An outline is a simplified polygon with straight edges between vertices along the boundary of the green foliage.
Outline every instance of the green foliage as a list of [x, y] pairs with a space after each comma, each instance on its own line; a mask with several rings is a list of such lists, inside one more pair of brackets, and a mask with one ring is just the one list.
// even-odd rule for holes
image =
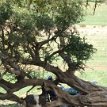
[[69, 54], [75, 62], [76, 59], [76, 62], [80, 61], [84, 61], [89, 59], [91, 55], [95, 52], [95, 48], [94, 50], [93, 45], [89, 44], [85, 41], [85, 37], [83, 38], [82, 38], [79, 36], [72, 35], [69, 37], [68, 44], [70, 44], [66, 47], [64, 48], [66, 48], [65, 51], [65, 53], [66, 51], [68, 55]]
[[31, 13], [29, 13], [31, 12], [27, 10], [27, 9], [19, 7], [14, 7], [13, 11], [14, 9], [13, 16], [11, 16], [11, 20], [18, 26], [15, 27], [19, 27], [19, 29], [27, 30], [31, 30], [34, 26], [33, 21], [34, 23], [34, 18], [33, 18]]
[[63, 28], [62, 29], [64, 28], [65, 29], [71, 25], [72, 25], [81, 21], [83, 16], [83, 11], [82, 4], [81, 0], [80, 1], [76, 0], [71, 2], [70, 1], [67, 5], [67, 2], [63, 1], [61, 5], [60, 3], [61, 6], [57, 9], [58, 13], [56, 16], [55, 21], [59, 29]]
[[12, 10], [10, 4], [8, 3], [0, 3], [0, 24], [4, 24], [5, 21], [9, 19], [12, 14]]
[[106, 1], [104, 0], [88, 0], [88, 2], [96, 2], [97, 1], [99, 3]]
[[[9, 30], [4, 36], [2, 35], [2, 38], [0, 37], [1, 44], [0, 49], [4, 45], [4, 49], [7, 54], [13, 58], [17, 59], [17, 63], [21, 63], [21, 61], [26, 60], [24, 59], [31, 60], [40, 56], [40, 58], [43, 62], [47, 58], [49, 62], [51, 64], [55, 61], [59, 61], [59, 54], [57, 53], [51, 56], [54, 52], [61, 48], [64, 48], [63, 52], [67, 54], [74, 62], [81, 64], [85, 61], [88, 60], [94, 51], [94, 50], [93, 46], [85, 42], [85, 39], [83, 39], [78, 36], [75, 36], [78, 34], [70, 35], [65, 33], [68, 28], [74, 24], [79, 23], [82, 19], [84, 15], [83, 8], [82, 0], [53, 0], [24, 0], [18, 0], [20, 1], [14, 0], [9, 2], [11, 3], [2, 3], [0, 8], [1, 8], [0, 12], [1, 18], [1, 22], [5, 23], [4, 28], [8, 26]], [[60, 47], [61, 43], [59, 38], [63, 37], [65, 42], [67, 39], [66, 47], [64, 44], [64, 47]], [[27, 54], [27, 57], [24, 57], [25, 54]]]
[[43, 14], [44, 15], [36, 16], [35, 21], [36, 19], [36, 25], [38, 29], [38, 30], [42, 30], [45, 29], [47, 31], [54, 27], [54, 23], [52, 19], [47, 15]]
[[[7, 72], [3, 77], [3, 79], [11, 83], [20, 82], [15, 79], [18, 77], [14, 74], [16, 69], [21, 72], [21, 75], [24, 78], [31, 78], [29, 77], [36, 78], [45, 78], [45, 73], [41, 73], [36, 70], [28, 70], [28, 73], [26, 69], [21, 69], [23, 65], [26, 66], [29, 64], [42, 67], [51, 71], [52, 70], [54, 71], [54, 66], [59, 66], [58, 65], [59, 61], [66, 62], [67, 67], [73, 67], [74, 72], [77, 68], [81, 69], [81, 65], [84, 65], [84, 62], [88, 60], [95, 51], [95, 50], [92, 45], [86, 42], [85, 38], [81, 38], [80, 36], [75, 33], [70, 32], [69, 34], [67, 31], [72, 25], [81, 22], [84, 15], [82, 0], [10, 0], [10, 3], [6, 1], [6, 2], [1, 3], [0, 8], [0, 22], [2, 29], [0, 35], [0, 54], [5, 53], [5, 55], [0, 57], [1, 59], [0, 58], [3, 67], [7, 69], [3, 69]], [[46, 76], [50, 75], [51, 74], [46, 72]], [[67, 55], [68, 61], [67, 63], [66, 57]], [[48, 68], [48, 64], [52, 64], [49, 66]], [[62, 55], [62, 57], [60, 53], [64, 54]], [[45, 61], [47, 58], [47, 62]], [[60, 65], [61, 68], [64, 64], [62, 66]], [[57, 67], [55, 69], [56, 71]], [[27, 76], [29, 75], [30, 77]]]

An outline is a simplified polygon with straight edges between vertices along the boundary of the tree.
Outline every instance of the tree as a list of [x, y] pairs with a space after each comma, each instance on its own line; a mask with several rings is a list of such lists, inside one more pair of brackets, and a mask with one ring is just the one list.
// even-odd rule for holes
[[[107, 96], [106, 98], [107, 93], [106, 88], [101, 87], [94, 85], [79, 78], [75, 76], [75, 71], [85, 68], [85, 63], [92, 55], [95, 51], [92, 45], [87, 43], [85, 39], [80, 37], [78, 33], [69, 30], [73, 25], [81, 21], [84, 15], [83, 12], [83, 5], [82, 1], [78, 0], [39, 0], [10, 0], [10, 2], [2, 1], [0, 5], [0, 60], [1, 66], [3, 70], [0, 73], [0, 85], [5, 91], [5, 93], [0, 93], [0, 99], [3, 100], [7, 99], [18, 102], [22, 101], [20, 97], [13, 93], [25, 87], [30, 85], [34, 86], [41, 85], [45, 82], [45, 86], [54, 90], [61, 101], [62, 102], [66, 102], [72, 105], [89, 106], [93, 105], [98, 106], [107, 105]], [[53, 73], [56, 77], [56, 81], [67, 84], [72, 87], [76, 88], [78, 90], [84, 94], [82, 95], [73, 96], [64, 92], [53, 83], [49, 81], [44, 80], [31, 75], [30, 69], [26, 69], [29, 65], [38, 66], [42, 68], [46, 71]], [[64, 62], [63, 66], [67, 67], [65, 70], [60, 69], [59, 62]], [[14, 79], [14, 81], [7, 80], [4, 75], [8, 75], [8, 77]], [[53, 103], [56, 104], [58, 103]]]

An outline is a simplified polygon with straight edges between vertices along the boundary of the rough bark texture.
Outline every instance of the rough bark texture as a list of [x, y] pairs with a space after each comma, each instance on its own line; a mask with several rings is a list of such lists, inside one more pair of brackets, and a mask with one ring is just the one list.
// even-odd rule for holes
[[[44, 80], [40, 79], [42, 80], [30, 79], [32, 80], [26, 79], [24, 81], [23, 79], [23, 83], [21, 80], [21, 83], [9, 84], [9, 86], [7, 86], [7, 82], [0, 80], [0, 83], [9, 88], [8, 91], [9, 91], [8, 94], [2, 94], [1, 92], [0, 97], [0, 99], [4, 100], [7, 99], [21, 103], [23, 101], [17, 96], [16, 96], [13, 94], [12, 93], [19, 90], [20, 89], [26, 86], [35, 85], [35, 86], [38, 85], [42, 85], [44, 81], [45, 83], [45, 87], [48, 88], [53, 89], [56, 93], [60, 100], [56, 101], [56, 105], [61, 105], [59, 104], [67, 103], [72, 105], [85, 106], [85, 105], [88, 106], [99, 106], [99, 107], [101, 106], [102, 107], [107, 105], [107, 93], [106, 88], [104, 88], [92, 85], [91, 84], [89, 85], [89, 83], [85, 83], [84, 87], [85, 88], [84, 90], [86, 89], [85, 87], [88, 86], [90, 86], [90, 90], [88, 87], [87, 94], [85, 90], [84, 92], [84, 95], [78, 95], [74, 96], [70, 95], [69, 94], [64, 92], [54, 84], [48, 81]], [[55, 103], [53, 101], [51, 106]], [[48, 105], [50, 105], [49, 102]], [[75, 81], [74, 84], [76, 83]], [[81, 88], [79, 89], [81, 90]], [[83, 89], [82, 91], [83, 93]]]
[[[57, 101], [56, 105], [60, 105], [60, 103], [67, 103], [72, 105], [81, 106], [100, 106], [98, 107], [106, 106], [107, 104], [107, 89], [103, 87], [97, 86], [85, 81], [80, 79], [73, 74], [75, 73], [72, 73], [72, 69], [69, 69], [65, 72], [64, 72], [58, 67], [56, 67], [50, 64], [40, 60], [39, 56], [34, 59], [31, 61], [27, 61], [28, 64], [30, 64], [42, 67], [43, 68], [47, 71], [54, 73], [57, 77], [58, 82], [65, 83], [72, 87], [73, 87], [79, 90], [82, 94], [83, 95], [78, 95], [74, 96], [70, 95], [69, 94], [64, 92], [54, 84], [48, 81], [40, 79], [32, 79], [20, 68], [21, 67], [10, 60], [7, 55], [6, 57], [1, 56], [3, 61], [4, 66], [9, 72], [13, 73], [13, 71], [17, 69], [18, 72], [22, 72], [17, 74], [14, 72], [18, 77], [22, 76], [24, 78], [20, 79], [20, 77], [15, 83], [11, 83], [7, 81], [2, 78], [0, 80], [0, 86], [4, 88], [7, 92], [6, 94], [0, 93], [0, 99], [4, 100], [7, 99], [14, 101], [20, 102], [21, 104], [22, 100], [19, 97], [13, 94], [13, 92], [15, 92], [19, 90], [24, 87], [34, 85], [32, 86], [42, 85], [44, 81], [45, 83], [45, 87], [47, 87], [54, 90], [55, 91], [57, 95], [60, 100], [58, 101]], [[73, 63], [68, 62], [69, 66]], [[28, 79], [24, 79], [25, 75]], [[7, 56], [7, 59], [5, 60], [2, 58], [6, 58]], [[61, 57], [64, 57], [64, 53], [63, 56]], [[8, 67], [9, 65], [10, 67], [10, 68]], [[53, 102], [52, 106], [54, 104]], [[5, 64], [6, 62], [6, 66]], [[49, 103], [48, 105], [50, 105]]]
[[[61, 105], [63, 103], [67, 103], [71, 105], [79, 106], [83, 107], [84, 106], [95, 106], [100, 107], [107, 106], [107, 88], [94, 85], [75, 76], [75, 71], [77, 70], [84, 69], [84, 61], [88, 60], [93, 53], [94, 53], [94, 49], [92, 45], [86, 43], [84, 38], [81, 39], [77, 33], [77, 32], [71, 25], [80, 21], [83, 15], [82, 10], [82, 6], [81, 2], [76, 2], [79, 0], [71, 0], [71, 3], [66, 2], [66, 0], [62, 0], [61, 4], [57, 1], [51, 0], [52, 2], [47, 3], [50, 7], [50, 9], [47, 9], [47, 5], [41, 2], [45, 0], [37, 1], [39, 0], [35, 1], [36, 5], [34, 5], [34, 8], [38, 5], [36, 9], [31, 8], [30, 10], [30, 6], [34, 1], [29, 2], [27, 7], [23, 5], [22, 6], [24, 12], [20, 13], [18, 9], [21, 5], [18, 7], [14, 7], [8, 8], [10, 4], [3, 4], [4, 8], [2, 7], [5, 11], [1, 11], [0, 15], [4, 15], [3, 18], [3, 22], [0, 22], [0, 66], [4, 69], [0, 73], [0, 85], [7, 93], [0, 93], [0, 99], [3, 100], [7, 99], [21, 103], [24, 101], [18, 96], [13, 93], [27, 86], [35, 86], [40, 85], [42, 86], [45, 82], [45, 89], [49, 88], [54, 90], [58, 97], [58, 101], [54, 101], [46, 104], [50, 107]], [[41, 79], [36, 78], [29, 75], [29, 74], [23, 66], [31, 65], [40, 67], [46, 71], [53, 73], [56, 77], [55, 83]], [[70, 86], [75, 88], [83, 94], [73, 96], [63, 91], [57, 87], [58, 82], [61, 83], [65, 83]], [[65, 63], [67, 67], [65, 71], [60, 68], [62, 65], [58, 66], [58, 64], [54, 65], [53, 62], [57, 60], [57, 58], [61, 58], [58, 63], [61, 61]], [[3, 77], [7, 73], [8, 73], [14, 76], [15, 80], [14, 82], [8, 81]], [[8, 12], [10, 12], [9, 15], [4, 19]], [[24, 57], [25, 53], [29, 56]], [[43, 7], [39, 5], [42, 3]], [[37, 15], [35, 17], [35, 10]], [[53, 13], [53, 16], [49, 15]], [[45, 9], [41, 9], [41, 7], [44, 8]], [[16, 18], [18, 14], [18, 19]], [[12, 10], [8, 10], [12, 8]], [[13, 12], [11, 15], [10, 13]], [[16, 1], [17, 6], [18, 5]], [[83, 52], [83, 54], [80, 53]], [[95, 6], [96, 7], [97, 3]]]

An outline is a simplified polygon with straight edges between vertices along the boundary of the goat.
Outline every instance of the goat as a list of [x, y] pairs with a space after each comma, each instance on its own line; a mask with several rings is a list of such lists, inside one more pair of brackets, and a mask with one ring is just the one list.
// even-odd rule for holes
[[[43, 83], [42, 89], [42, 93], [39, 95], [35, 95], [31, 94], [26, 96], [26, 97], [21, 100], [23, 100], [22, 107], [47, 107], [45, 106], [47, 101], [48, 101], [48, 93], [47, 95], [46, 91], [44, 87], [44, 85]], [[31, 90], [34, 86], [30, 89]], [[28, 92], [29, 92], [29, 91], [28, 90]]]
[[27, 95], [23, 100], [22, 107], [45, 107], [46, 103], [46, 99], [45, 96], [39, 95], [35, 95], [29, 94], [31, 95]]

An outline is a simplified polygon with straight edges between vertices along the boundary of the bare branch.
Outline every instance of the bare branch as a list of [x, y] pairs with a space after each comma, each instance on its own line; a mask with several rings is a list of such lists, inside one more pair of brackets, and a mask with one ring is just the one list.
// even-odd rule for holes
[[1, 34], [2, 42], [2, 48], [5, 49], [5, 45], [4, 41], [5, 43], [5, 38], [3, 28], [1, 25], [0, 29], [1, 27], [2, 36]]
[[49, 43], [49, 41], [57, 40], [55, 39], [59, 36], [57, 35], [54, 36], [49, 39], [49, 38], [46, 40], [39, 42], [38, 43], [40, 47], [48, 43]]
[[3, 79], [1, 79], [0, 82], [0, 86], [5, 90], [8, 92], [15, 86], [12, 85], [15, 85], [11, 83], [6, 81]]
[[99, 1], [95, 0], [94, 10], [93, 11], [93, 16], [95, 13], [95, 11], [97, 7], [98, 3], [98, 2]]

